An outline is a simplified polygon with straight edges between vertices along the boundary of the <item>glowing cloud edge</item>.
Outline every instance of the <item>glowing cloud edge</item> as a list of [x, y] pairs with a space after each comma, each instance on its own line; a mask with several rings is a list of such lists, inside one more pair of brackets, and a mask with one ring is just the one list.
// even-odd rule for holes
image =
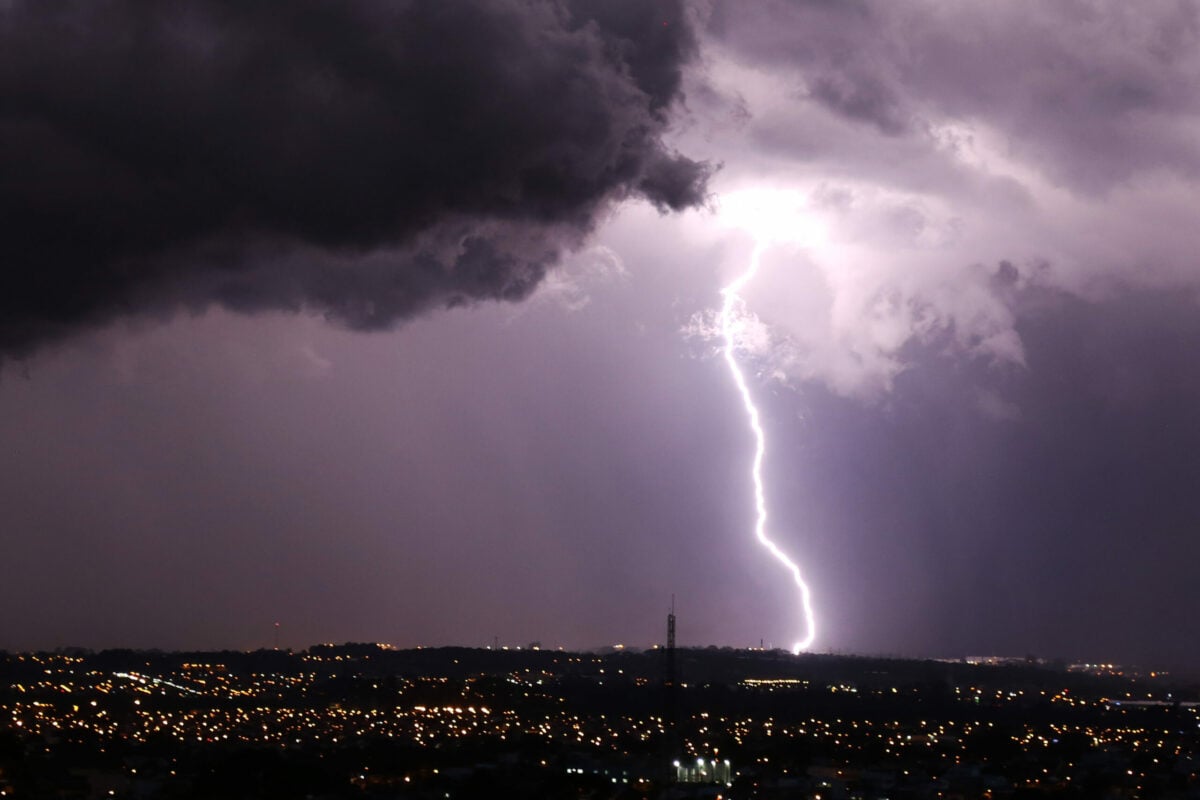
[[801, 596], [801, 604], [806, 626], [806, 636], [793, 646], [793, 654], [808, 649], [815, 639], [816, 627], [809, 586], [803, 579], [799, 566], [786, 555], [766, 534], [765, 529], [768, 516], [762, 474], [762, 468], [766, 447], [766, 437], [760, 421], [760, 414], [754, 403], [743, 373], [737, 361], [733, 319], [735, 307], [743, 302], [738, 292], [758, 273], [765, 244], [759, 240], [753, 251], [749, 268], [721, 290], [723, 301], [719, 318], [721, 331], [724, 342], [723, 355], [741, 397], [756, 444], [751, 473], [753, 479], [756, 512], [755, 535], [759, 542], [791, 572]]

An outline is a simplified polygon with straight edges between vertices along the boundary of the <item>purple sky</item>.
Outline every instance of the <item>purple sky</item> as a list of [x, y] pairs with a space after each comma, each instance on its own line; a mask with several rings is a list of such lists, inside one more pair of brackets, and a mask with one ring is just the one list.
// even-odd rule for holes
[[[572, 2], [445, 2], [443, 17], [393, 20], [386, 3], [306, 1], [276, 36], [250, 5], [191, 0], [166, 13], [134, 0], [63, 4], [58, 18], [20, 0], [0, 6], [0, 183], [8, 232], [0, 235], [0, 415], [0, 647], [269, 647], [277, 619], [285, 646], [354, 639], [416, 644], [586, 645], [657, 642], [674, 592], [682, 644], [791, 645], [802, 623], [791, 579], [753, 539], [749, 431], [714, 338], [720, 288], [745, 268], [757, 235], [773, 237], [739, 323], [741, 353], [769, 438], [765, 470], [772, 536], [799, 561], [814, 590], [819, 650], [942, 656], [1008, 654], [1200, 667], [1200, 646], [1188, 627], [1200, 612], [1200, 303], [1200, 11], [1193, 4], [750, 1]], [[435, 50], [384, 36], [391, 25], [446, 33]]]

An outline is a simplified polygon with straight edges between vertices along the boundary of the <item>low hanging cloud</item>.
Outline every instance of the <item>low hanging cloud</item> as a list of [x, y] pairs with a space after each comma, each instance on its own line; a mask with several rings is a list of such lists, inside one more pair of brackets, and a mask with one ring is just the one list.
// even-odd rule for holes
[[281, 4], [246, 0], [62, 0], [9, 0], [0, 10], [0, 357], [26, 354], [48, 341], [123, 315], [220, 305], [237, 310], [284, 309], [315, 311], [351, 328], [379, 329], [427, 309], [487, 299], [515, 300], [527, 297], [566, 251], [578, 247], [614, 204], [637, 195], [666, 212], [703, 203], [710, 167], [675, 152], [662, 141], [696, 42], [681, 0], [441, 0], [430, 2], [303, 0]]
[[823, 229], [822, 241], [791, 253], [777, 251], [749, 305], [774, 331], [773, 365], [793, 377], [823, 381], [842, 395], [878, 396], [911, 364], [911, 353], [935, 350], [999, 365], [1023, 365], [1022, 314], [1052, 297], [1074, 295], [1094, 302], [1128, 290], [1200, 289], [1200, 229], [1191, 222], [1200, 194], [1200, 9], [1193, 4], [1154, 0], [1132, 6], [1111, 0], [1047, 3], [964, 4], [939, 0], [893, 3], [882, 0], [713, 0], [705, 4], [704, 70], [690, 91], [702, 123], [687, 150], [703, 154], [706, 140], [718, 141], [726, 167], [714, 188], [719, 192], [766, 186], [789, 188], [808, 198], [805, 214]]

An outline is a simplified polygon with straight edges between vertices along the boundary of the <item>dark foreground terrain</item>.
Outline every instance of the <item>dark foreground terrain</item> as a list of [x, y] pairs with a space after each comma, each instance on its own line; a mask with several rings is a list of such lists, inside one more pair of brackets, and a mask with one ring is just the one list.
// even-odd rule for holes
[[400, 651], [376, 645], [346, 644], [292, 652], [169, 653], [125, 651], [0, 654], [0, 798], [460, 798], [493, 797], [636, 798], [664, 797], [785, 798], [1200, 798], [1200, 725], [1195, 688], [1156, 673], [1135, 674], [1104, 665], [1050, 665], [1027, 661], [980, 664], [806, 655], [761, 650], [681, 649], [677, 655], [679, 681], [666, 681], [664, 650], [587, 653], [535, 650], [424, 649]]

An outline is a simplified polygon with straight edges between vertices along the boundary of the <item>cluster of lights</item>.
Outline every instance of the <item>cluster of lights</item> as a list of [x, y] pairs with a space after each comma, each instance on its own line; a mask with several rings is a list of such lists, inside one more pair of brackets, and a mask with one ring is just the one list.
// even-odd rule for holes
[[[13, 729], [38, 739], [143, 742], [171, 740], [196, 746], [235, 743], [291, 748], [336, 746], [375, 738], [438, 748], [456, 741], [526, 742], [533, 737], [554, 748], [581, 748], [595, 755], [599, 771], [567, 766], [568, 774], [586, 774], [635, 783], [630, 773], [602, 771], [650, 749], [667, 735], [669, 725], [658, 715], [574, 713], [553, 671], [517, 670], [488, 685], [475, 679], [407, 678], [388, 683], [390, 699], [368, 707], [347, 707], [312, 692], [319, 680], [316, 672], [293, 675], [238, 673], [197, 664], [159, 674], [146, 670], [104, 673], [73, 662], [27, 662], [20, 683], [11, 683], [0, 713]], [[1075, 689], [1000, 688], [972, 681], [951, 688], [960, 709], [980, 709], [983, 720], [912, 719], [899, 712], [918, 708], [925, 690], [918, 684], [892, 685], [874, 680], [859, 683], [781, 678], [753, 678], [741, 682], [739, 691], [803, 693], [831, 710], [803, 716], [763, 713], [726, 715], [702, 710], [678, 722], [681, 780], [723, 783], [727, 762], [707, 754], [743, 753], [758, 774], [795, 775], [804, 771], [786, 756], [801, 744], [831, 760], [826, 783], [853, 781], [864, 764], [925, 781], [979, 764], [978, 741], [991, 742], [1000, 733], [1025, 755], [1014, 785], [1043, 787], [1077, 783], [1089, 774], [1090, 762], [1073, 760], [1061, 746], [1068, 735], [1098, 751], [1133, 759], [1128, 786], [1145, 783], [1200, 759], [1192, 738], [1200, 725], [1200, 708], [1179, 704], [1179, 713], [1166, 718], [1151, 705], [1169, 702], [1171, 695], [1127, 692], [1121, 699], [1087, 696]], [[1061, 715], [1054, 723], [999, 724], [986, 719], [995, 709], [1028, 704], [1051, 708]], [[864, 702], [873, 704], [869, 716], [854, 715]], [[368, 678], [361, 685], [384, 692]], [[883, 716], [883, 709], [896, 709], [896, 717]]]

